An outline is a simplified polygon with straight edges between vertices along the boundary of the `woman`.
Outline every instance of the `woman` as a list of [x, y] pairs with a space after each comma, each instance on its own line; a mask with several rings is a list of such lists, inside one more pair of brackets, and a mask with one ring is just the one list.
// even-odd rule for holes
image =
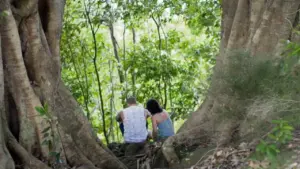
[[161, 108], [161, 107], [157, 101], [153, 99], [148, 100], [148, 101], [146, 105], [146, 109], [151, 113], [152, 117], [151, 116], [152, 122], [152, 127], [153, 129], [152, 136], [155, 141], [162, 141], [169, 137], [174, 135], [175, 132], [174, 131], [173, 125], [169, 116], [167, 112]]

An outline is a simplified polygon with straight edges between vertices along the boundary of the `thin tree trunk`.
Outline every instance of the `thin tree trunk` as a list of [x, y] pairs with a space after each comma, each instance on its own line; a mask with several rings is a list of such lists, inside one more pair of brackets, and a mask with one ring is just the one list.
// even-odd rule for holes
[[131, 76], [132, 80], [132, 86], [133, 96], [136, 96], [136, 85], [135, 87], [136, 83], [136, 79], [135, 68], [134, 70], [135, 66], [135, 59], [136, 43], [136, 36], [135, 29], [133, 28], [131, 29], [132, 31], [133, 47], [134, 49], [133, 48], [134, 53], [131, 65], [132, 69], [133, 67]]
[[124, 86], [125, 79], [124, 78], [123, 70], [122, 70], [123, 68], [122, 63], [120, 59], [117, 46], [117, 42], [114, 35], [114, 28], [112, 23], [109, 23], [109, 27], [108, 25], [110, 31], [110, 35], [113, 46], [114, 55], [116, 60], [118, 64], [117, 67], [120, 83], [122, 87], [121, 98], [122, 104], [123, 102], [123, 107], [125, 107], [126, 89]]
[[84, 72], [85, 88], [85, 93], [84, 91], [85, 95], [84, 93], [85, 96], [84, 101], [85, 107], [87, 114], [87, 119], [90, 120], [91, 113], [90, 112], [88, 104], [89, 104], [89, 99], [90, 101], [89, 96], [90, 98], [89, 91], [89, 87], [87, 73], [87, 67], [85, 58], [83, 58]]
[[[159, 16], [157, 21], [156, 19], [155, 19], [153, 15], [151, 15], [151, 17], [155, 24], [156, 25], [159, 41], [158, 47], [160, 55], [160, 60], [161, 60], [163, 64], [161, 65], [166, 66], [168, 66], [164, 64], [165, 62], [163, 58], [162, 57], [162, 41], [161, 34], [160, 29], [161, 31], [161, 24]], [[167, 87], [166, 80], [164, 75], [160, 75], [162, 76], [160, 78], [162, 79], [164, 86], [163, 91], [164, 89], [164, 99], [162, 99], [163, 101], [163, 106], [165, 110], [167, 107]], [[160, 93], [161, 95], [161, 92]]]
[[[87, 70], [87, 65], [85, 57], [83, 57], [84, 74], [85, 87], [85, 91], [84, 92], [85, 97], [84, 101], [87, 114], [88, 121], [89, 120], [90, 120], [91, 113], [88, 105], [90, 101], [90, 91], [89, 93], [90, 86], [88, 81]], [[86, 49], [85, 45], [86, 45], [85, 43], [81, 43], [82, 49], [81, 48], [82, 55], [86, 56], [86, 51], [88, 54], [88, 51]]]
[[87, 118], [90, 119], [90, 116], [88, 106], [88, 97], [90, 96], [86, 95], [86, 90], [88, 90], [87, 88], [83, 87], [82, 83], [80, 79], [81, 79], [80, 73], [76, 64], [75, 57], [75, 55], [73, 51], [71, 50], [73, 50], [70, 45], [69, 43], [68, 45], [69, 50], [70, 48], [70, 55], [73, 66], [74, 67], [77, 80], [82, 94], [84, 98], [84, 102], [85, 108], [87, 112]]
[[109, 66], [110, 82], [111, 90], [110, 105], [110, 116], [111, 114], [110, 119], [111, 117], [110, 122], [110, 130], [112, 134], [112, 140], [115, 141], [115, 135], [113, 131], [114, 125], [114, 113], [112, 112], [115, 112], [114, 103], [114, 89], [113, 74], [113, 67], [111, 61], [109, 61]]
[[119, 64], [117, 68], [118, 70], [120, 82], [122, 85], [124, 82], [124, 76], [123, 74], [120, 66], [121, 62], [118, 51], [117, 42], [114, 35], [114, 28], [112, 24], [110, 24], [109, 27], [111, 40], [113, 45], [113, 49], [115, 58], [117, 60], [118, 64]]
[[94, 50], [93, 63], [94, 67], [94, 71], [96, 75], [98, 88], [99, 97], [100, 105], [100, 110], [102, 114], [102, 124], [104, 136], [107, 144], [109, 144], [109, 140], [106, 127], [105, 114], [104, 104], [102, 92], [102, 86], [99, 73], [98, 70], [99, 70], [97, 65], [98, 51], [98, 44], [96, 38], [96, 32], [91, 21], [90, 15], [89, 12], [91, 11], [88, 11], [86, 5], [85, 6], [85, 14], [87, 18], [90, 29], [92, 34]]
[[[126, 25], [124, 21], [123, 39], [123, 53], [122, 64], [124, 68], [125, 65], [126, 57]], [[124, 75], [124, 84], [125, 82], [124, 86], [125, 85], [124, 89], [125, 95], [124, 93], [126, 99], [128, 94], [128, 89], [127, 74], [127, 70], [126, 70], [123, 68]]]

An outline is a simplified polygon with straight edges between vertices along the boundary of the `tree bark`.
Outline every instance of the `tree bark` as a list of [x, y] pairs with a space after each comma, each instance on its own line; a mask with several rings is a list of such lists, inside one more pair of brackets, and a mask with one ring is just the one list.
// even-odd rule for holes
[[[89, 168], [100, 168], [117, 169], [126, 168], [97, 138], [83, 112], [78, 104], [64, 85], [61, 80], [60, 71], [60, 59], [59, 46], [62, 27], [62, 19], [65, 1], [53, 0], [14, 1], [4, 0], [0, 0], [0, 13], [3, 13], [0, 18], [0, 40], [1, 44], [0, 53], [0, 112], [3, 117], [0, 121], [0, 156], [1, 154], [0, 166], [9, 169], [14, 167], [14, 162], [24, 168], [51, 168], [51, 166], [58, 162], [51, 157], [49, 152], [54, 151], [60, 154], [60, 160], [68, 165], [72, 167]], [[42, 145], [44, 139], [43, 132], [50, 124], [55, 137], [59, 139], [57, 143], [53, 142], [55, 149]], [[35, 110], [36, 106], [40, 107], [47, 103], [51, 120], [51, 124], [41, 115]], [[20, 123], [13, 123], [5, 118], [5, 111], [8, 117], [19, 119]], [[9, 95], [12, 95], [13, 100], [9, 101]], [[16, 109], [18, 113], [13, 116]], [[9, 131], [13, 128], [17, 129], [14, 131]], [[12, 159], [10, 154], [14, 155]], [[8, 93], [4, 95], [4, 91]]]
[[[252, 56], [264, 56], [264, 59], [272, 59], [280, 56], [284, 48], [284, 41], [290, 40], [291, 41], [300, 42], [297, 34], [292, 30], [294, 29], [293, 24], [299, 16], [300, 2], [296, 0], [288, 1], [275, 0], [263, 1], [256, 0], [252, 1], [244, 0], [236, 0], [234, 1], [222, 1], [223, 16], [222, 17], [222, 29], [220, 49], [220, 54], [217, 58], [214, 77], [212, 82], [210, 91], [213, 91], [217, 87], [216, 83], [217, 69], [222, 69], [226, 63], [231, 61], [227, 58], [232, 51], [243, 50], [251, 53]], [[198, 111], [194, 112], [185, 123], [179, 131], [184, 131], [190, 129], [201, 124], [202, 124], [202, 119], [213, 111], [214, 105], [218, 103], [216, 96], [210, 94], [201, 106]]]
[[[184, 124], [180, 129], [178, 134], [174, 136], [175, 138], [184, 133], [189, 133], [189, 131], [194, 130], [193, 135], [200, 135], [205, 131], [213, 143], [220, 146], [232, 143], [242, 138], [234, 138], [236, 133], [240, 136], [245, 135], [242, 132], [242, 124], [245, 119], [245, 112], [238, 109], [236, 105], [239, 104], [239, 100], [231, 94], [229, 89], [224, 85], [220, 81], [221, 72], [223, 71], [227, 64], [231, 62], [230, 57], [234, 52], [239, 51], [248, 52], [253, 57], [259, 57], [263, 60], [268, 60], [280, 58], [285, 46], [285, 41], [299, 42], [299, 36], [295, 33], [294, 29], [299, 29], [299, 17], [300, 1], [296, 0], [287, 1], [277, 0], [268, 0], [264, 1], [258, 0], [234, 0], [230, 1], [222, 1], [222, 15], [220, 53], [216, 58], [216, 64], [211, 84], [208, 95], [198, 110], [190, 115]], [[220, 111], [226, 109], [238, 112], [237, 116], [233, 117], [226, 115]], [[176, 143], [176, 139], [171, 137], [164, 146], [169, 146]], [[252, 138], [259, 137], [252, 132]], [[262, 121], [262, 119], [257, 118], [256, 121]], [[170, 163], [174, 163], [174, 160], [169, 160]], [[176, 161], [176, 157], [172, 158]]]
[[[4, 129], [3, 129], [5, 125], [3, 118], [5, 116], [5, 112], [4, 95], [4, 74], [2, 58], [2, 54], [1, 47], [0, 48], [0, 118], [1, 116], [0, 123], [0, 156], [2, 157], [0, 160], [0, 168], [3, 169], [13, 169], [15, 168], [13, 160], [6, 146], [5, 140]], [[1, 38], [0, 39], [0, 47], [1, 45]], [[1, 37], [1, 33], [0, 32], [0, 37]]]

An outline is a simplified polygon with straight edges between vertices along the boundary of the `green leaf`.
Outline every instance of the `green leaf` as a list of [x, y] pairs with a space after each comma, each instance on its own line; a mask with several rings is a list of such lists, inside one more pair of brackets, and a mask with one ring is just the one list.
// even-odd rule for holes
[[281, 129], [277, 126], [271, 130], [273, 131], [271, 132], [275, 132]]
[[5, 10], [4, 11], [0, 13], [0, 17], [4, 17], [9, 15], [9, 11]]
[[266, 150], [267, 155], [269, 159], [274, 160], [276, 159], [277, 153], [276, 149], [275, 149], [268, 147]]
[[51, 140], [44, 140], [41, 145], [49, 145], [50, 141]]
[[51, 128], [52, 127], [48, 127], [46, 128], [41, 132], [44, 133], [48, 132]]
[[43, 136], [43, 138], [45, 138], [49, 136], [49, 133], [45, 133]]
[[44, 107], [45, 112], [48, 112], [48, 104], [46, 103], [45, 102]]
[[270, 146], [269, 144], [269, 148], [275, 150], [277, 154], [278, 153], [280, 152], [280, 151], [275, 144], [271, 144]]
[[46, 112], [43, 107], [35, 107], [35, 110], [42, 116], [46, 114]]
[[59, 153], [55, 152], [49, 152], [49, 155], [53, 157], [57, 157], [57, 154]]
[[256, 151], [261, 152], [265, 152], [266, 146], [264, 143], [261, 143], [256, 146]]
[[275, 135], [271, 134], [269, 134], [268, 137], [274, 140], [277, 140], [277, 137]]
[[287, 125], [285, 125], [285, 127], [284, 125], [282, 129], [289, 130], [291, 131], [295, 129], [291, 126]]
[[279, 120], [272, 120], [272, 123], [275, 124], [280, 124], [282, 122]]
[[266, 146], [267, 144], [264, 140], [260, 140], [260, 143]]
[[59, 164], [60, 160], [60, 152], [58, 152], [55, 157], [56, 157], [56, 162], [58, 162]]

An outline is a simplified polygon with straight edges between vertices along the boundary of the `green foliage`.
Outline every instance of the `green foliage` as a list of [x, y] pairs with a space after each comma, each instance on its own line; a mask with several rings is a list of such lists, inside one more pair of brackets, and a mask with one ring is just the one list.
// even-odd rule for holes
[[[74, 2], [68, 0], [64, 18], [64, 24], [61, 47], [62, 63], [62, 77], [74, 96], [83, 108], [88, 118], [92, 123], [95, 130], [102, 140], [105, 129], [110, 141], [119, 141], [121, 137], [118, 127], [114, 117], [119, 110], [123, 108], [124, 96], [135, 95], [142, 105], [150, 98], [157, 98], [167, 111], [171, 112], [173, 120], [181, 121], [198, 107], [207, 91], [212, 68], [215, 63], [215, 57], [218, 52], [219, 40], [219, 32], [220, 10], [217, 4], [213, 4], [208, 1], [196, 3], [192, 1], [149, 1], [145, 0], [131, 1], [122, 1], [118, 0], [106, 1], [83, 0]], [[113, 45], [111, 40], [109, 26], [113, 24], [119, 60], [114, 57]], [[101, 89], [99, 91], [96, 82], [96, 71], [100, 74]], [[119, 74], [124, 74], [125, 83], [120, 83]], [[186, 6], [191, 9], [180, 10], [179, 6]], [[194, 14], [200, 11], [207, 14], [194, 16]], [[100, 91], [102, 92], [103, 110], [101, 106]], [[98, 66], [97, 70], [92, 66], [95, 61]], [[99, 57], [95, 60], [92, 59], [96, 53]], [[96, 42], [91, 33], [95, 33]]]
[[295, 129], [290, 125], [289, 125], [287, 121], [283, 120], [272, 120], [273, 124], [275, 124], [275, 126], [272, 130], [271, 133], [268, 134], [268, 140], [261, 140], [259, 144], [256, 147], [256, 155], [255, 157], [259, 160], [263, 160], [266, 156], [269, 160], [273, 161], [276, 161], [276, 158], [278, 154], [280, 151], [280, 146], [284, 145], [285, 144], [292, 139], [292, 131]]
[[46, 117], [47, 120], [51, 120], [49, 119], [50, 117], [50, 115], [48, 111], [48, 105], [47, 104], [43, 104], [45, 105], [41, 107], [35, 107], [36, 111], [40, 114], [40, 116]]
[[4, 11], [0, 12], [0, 20], [3, 16], [4, 17], [9, 15], [9, 12], [7, 11]]
[[273, 128], [272, 133], [268, 135], [269, 138], [275, 140], [277, 142], [284, 144], [291, 140], [292, 138], [292, 132], [294, 129], [293, 127], [288, 124], [288, 121], [282, 120], [273, 120], [272, 123], [277, 125]]
[[289, 96], [294, 95], [299, 92], [300, 88], [299, 89], [300, 76], [296, 75], [294, 71], [297, 71], [297, 65], [298, 59], [295, 57], [284, 57], [279, 59], [269, 60], [262, 60], [263, 56], [257, 56], [255, 57], [251, 56], [247, 53], [236, 53], [229, 57], [230, 61], [228, 65], [224, 66], [224, 70], [218, 70], [218, 76], [222, 85], [228, 88], [228, 90], [232, 92], [232, 95], [238, 96], [238, 99], [250, 99], [254, 97], [261, 96], [267, 97], [270, 96], [276, 96], [285, 97]]
[[[299, 71], [299, 59], [300, 61], [299, 45], [294, 43], [288, 43], [286, 50], [283, 54], [283, 57], [270, 60], [271, 56], [251, 56], [247, 53], [242, 52], [233, 54], [227, 58], [226, 64], [223, 65], [222, 70], [216, 70], [217, 83], [214, 84], [214, 92], [220, 95], [224, 94], [229, 95], [230, 101], [227, 108], [220, 106], [220, 111], [225, 116], [231, 118], [235, 116], [242, 121], [241, 134], [252, 139], [255, 136], [266, 133], [270, 129], [270, 125], [274, 125], [273, 129], [268, 134], [266, 139], [260, 141], [256, 148], [255, 156], [255, 160], [269, 160], [273, 166], [279, 165], [280, 156], [285, 149], [283, 146], [292, 139], [293, 125], [299, 125], [299, 98], [299, 84], [300, 80]], [[271, 120], [269, 119], [280, 118], [280, 120]]]
[[172, 1], [173, 6], [171, 7], [172, 11], [176, 14], [183, 14], [185, 20], [187, 24], [191, 29], [193, 33], [198, 34], [203, 33], [203, 29], [208, 35], [213, 35], [215, 39], [220, 37], [219, 36], [215, 34], [220, 30], [221, 19], [220, 21], [221, 10], [221, 6], [219, 1], [217, 0], [204, 0], [200, 1], [186, 0], [175, 0], [177, 1]]
[[48, 127], [44, 128], [41, 134], [43, 134], [42, 146], [43, 145], [48, 147], [50, 152], [49, 151], [49, 156], [54, 158], [57, 161], [55, 162], [60, 162], [60, 152], [56, 152], [55, 150], [55, 146], [57, 138], [55, 136], [53, 125], [55, 125], [55, 122], [51, 116], [48, 109], [48, 104], [45, 103], [42, 107], [35, 107], [36, 111], [47, 121], [48, 125]]
[[290, 51], [288, 55], [289, 56], [291, 57], [300, 56], [300, 44], [294, 43], [288, 43], [286, 47], [287, 50]]

